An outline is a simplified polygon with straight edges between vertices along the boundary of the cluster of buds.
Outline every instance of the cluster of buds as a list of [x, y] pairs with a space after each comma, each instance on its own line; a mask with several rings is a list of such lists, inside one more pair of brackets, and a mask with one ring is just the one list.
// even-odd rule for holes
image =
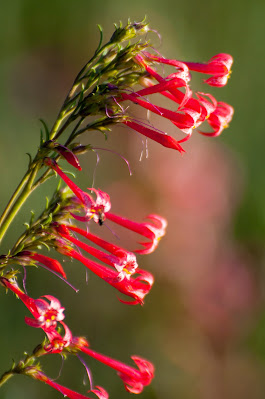
[[[204, 64], [172, 60], [146, 51], [150, 44], [146, 39], [149, 28], [145, 22], [129, 23], [124, 27], [118, 26], [108, 43], [99, 46], [91, 60], [85, 65], [77, 76], [65, 100], [55, 123], [50, 130], [43, 121], [44, 130], [41, 134], [40, 146], [34, 159], [30, 159], [28, 171], [0, 219], [0, 241], [5, 233], [14, 216], [32, 191], [55, 174], [67, 185], [64, 189], [58, 188], [37, 220], [33, 214], [25, 232], [20, 236], [8, 254], [0, 256], [0, 284], [11, 291], [24, 303], [34, 318], [25, 316], [25, 322], [31, 327], [42, 329], [46, 336], [44, 343], [36, 348], [32, 355], [11, 370], [10, 375], [17, 373], [28, 375], [51, 386], [65, 396], [75, 399], [89, 398], [55, 382], [46, 375], [35, 361], [43, 355], [59, 353], [66, 357], [70, 354], [76, 355], [81, 352], [116, 370], [129, 392], [140, 393], [151, 381], [154, 375], [154, 367], [150, 362], [138, 356], [131, 356], [137, 367], [132, 367], [93, 350], [84, 338], [74, 336], [64, 321], [64, 309], [58, 299], [49, 294], [37, 299], [30, 298], [19, 286], [16, 279], [17, 270], [7, 268], [13, 263], [24, 267], [33, 265], [44, 267], [67, 282], [67, 274], [59, 260], [39, 252], [45, 247], [52, 249], [69, 258], [77, 260], [128, 299], [118, 298], [123, 304], [142, 305], [154, 282], [154, 277], [149, 271], [139, 268], [136, 255], [152, 253], [165, 233], [167, 222], [162, 216], [152, 213], [141, 223], [111, 212], [110, 196], [100, 189], [90, 188], [84, 192], [63, 170], [59, 160], [64, 160], [79, 172], [81, 168], [78, 155], [94, 149], [89, 145], [83, 145], [75, 140], [84, 132], [98, 130], [104, 133], [117, 123], [121, 123], [166, 147], [184, 152], [181, 143], [191, 137], [192, 131], [206, 121], [212, 129], [211, 133], [199, 130], [202, 135], [218, 136], [231, 120], [234, 108], [223, 102], [218, 102], [211, 94], [199, 92], [194, 94], [190, 87], [191, 70], [211, 75], [205, 82], [210, 85], [220, 87], [226, 84], [232, 63], [232, 57], [226, 54], [218, 54]], [[184, 138], [176, 139], [146, 123], [133, 119], [128, 106], [131, 102], [148, 111], [167, 119], [181, 132], [185, 134]], [[113, 231], [117, 225], [143, 237], [137, 248], [126, 249], [101, 237], [100, 230], [104, 223]], [[149, 97], [158, 94], [171, 100], [174, 109], [167, 109], [151, 102]], [[168, 65], [174, 68], [174, 72], [165, 77], [158, 72], [159, 65]], [[90, 390], [100, 399], [108, 399], [108, 393], [100, 387]], [[75, 126], [64, 143], [60, 143], [60, 138], [73, 122]], [[94, 223], [99, 233], [90, 232], [90, 223]], [[0, 379], [1, 386], [8, 373]], [[138, 40], [139, 35], [144, 35], [144, 41]], [[40, 176], [39, 172], [43, 167], [45, 172]], [[135, 90], [139, 84], [144, 88]], [[135, 38], [137, 42], [127, 42]], [[59, 332], [63, 327], [64, 335]]]

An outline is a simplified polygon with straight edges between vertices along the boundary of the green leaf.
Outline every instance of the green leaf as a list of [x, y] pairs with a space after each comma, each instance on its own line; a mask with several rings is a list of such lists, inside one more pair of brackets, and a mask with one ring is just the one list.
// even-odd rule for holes
[[46, 197], [46, 204], [45, 209], [46, 211], [49, 207], [49, 199], [50, 198]]
[[40, 121], [43, 125], [45, 131], [46, 137], [46, 141], [50, 140], [50, 135], [49, 130], [44, 120], [43, 119], [39, 119]]
[[35, 216], [35, 212], [31, 210], [31, 217], [30, 221], [30, 225], [31, 227], [34, 221]]
[[51, 223], [53, 219], [53, 215], [51, 212], [48, 216], [48, 218], [41, 224], [44, 226]]
[[44, 143], [45, 142], [43, 136], [43, 131], [44, 130], [40, 129], [40, 146], [41, 148]]
[[100, 38], [98, 46], [95, 52], [96, 55], [99, 51], [101, 47], [103, 39], [103, 27], [102, 29], [101, 25], [97, 24], [99, 25], [97, 25], [100, 33]]
[[28, 154], [29, 160], [29, 167], [32, 163], [32, 158], [30, 153], [26, 153], [27, 156]]

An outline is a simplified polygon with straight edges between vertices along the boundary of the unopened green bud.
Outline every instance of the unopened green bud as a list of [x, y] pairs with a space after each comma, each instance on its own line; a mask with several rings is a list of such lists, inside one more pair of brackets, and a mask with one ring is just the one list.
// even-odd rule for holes
[[116, 29], [112, 36], [110, 40], [111, 43], [120, 43], [124, 41], [129, 40], [139, 35], [147, 33], [149, 29], [147, 24], [143, 22], [138, 22], [140, 23], [129, 23], [123, 28], [121, 22], [119, 27], [115, 24]]

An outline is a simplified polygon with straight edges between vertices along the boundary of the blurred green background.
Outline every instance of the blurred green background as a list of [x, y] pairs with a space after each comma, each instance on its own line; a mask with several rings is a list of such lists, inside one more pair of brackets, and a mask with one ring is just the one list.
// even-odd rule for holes
[[[234, 106], [235, 114], [230, 126], [218, 139], [192, 137], [185, 145], [187, 154], [181, 156], [154, 143], [149, 143], [149, 157], [138, 161], [143, 147], [135, 132], [118, 129], [112, 132], [107, 144], [98, 132], [84, 139], [121, 153], [130, 161], [133, 172], [132, 178], [120, 158], [106, 152], [100, 152], [100, 162], [95, 173], [95, 186], [111, 193], [113, 209], [140, 220], [149, 213], [160, 213], [169, 219], [168, 233], [154, 254], [140, 258], [141, 265], [155, 274], [156, 282], [143, 307], [129, 307], [118, 302], [114, 290], [90, 274], [87, 285], [84, 268], [74, 263], [65, 266], [71, 281], [81, 290], [77, 294], [44, 270], [29, 270], [27, 278], [28, 293], [34, 298], [48, 293], [57, 296], [66, 308], [66, 322], [75, 335], [85, 335], [94, 349], [127, 362], [130, 355], [137, 354], [153, 361], [156, 366], [156, 379], [140, 396], [146, 399], [173, 398], [263, 398], [265, 386], [265, 315], [264, 296], [265, 280], [264, 255], [265, 217], [263, 89], [265, 85], [264, 19], [265, 1], [173, 1], [168, 0], [100, 1], [94, 2], [87, 0], [38, 2], [31, 0], [15, 0], [1, 4], [0, 27], [1, 60], [0, 64], [1, 174], [0, 207], [4, 207], [27, 166], [27, 152], [34, 154], [39, 143], [40, 117], [51, 126], [70, 85], [80, 68], [94, 52], [99, 38], [97, 24], [103, 26], [106, 40], [112, 34], [114, 21], [141, 20], [146, 15], [151, 26], [163, 36], [161, 45], [156, 35], [151, 36], [162, 54], [170, 58], [192, 61], [206, 61], [217, 53], [228, 52], [234, 57], [233, 74], [226, 87], [219, 89], [205, 88], [197, 74], [193, 78], [195, 89], [213, 93], [217, 98]], [[25, 308], [14, 296], [0, 291], [1, 343], [0, 374], [8, 369], [13, 360], [18, 361], [26, 351], [30, 352], [42, 339], [44, 333], [24, 325]], [[59, 398], [61, 394], [42, 384], [18, 375], [1, 388], [0, 399]], [[126, 392], [115, 372], [86, 358], [96, 385], [103, 385], [110, 392], [110, 398], [127, 398], [132, 395]], [[41, 210], [53, 187], [44, 186], [23, 209], [3, 244], [2, 253], [6, 252], [23, 228], [22, 223], [28, 220], [31, 209]], [[59, 382], [84, 394], [89, 387], [83, 387], [84, 369], [75, 358], [65, 361]], [[82, 158], [82, 187], [91, 186], [97, 157], [88, 155]], [[45, 371], [53, 378], [57, 377], [61, 364], [60, 355], [45, 358]]]

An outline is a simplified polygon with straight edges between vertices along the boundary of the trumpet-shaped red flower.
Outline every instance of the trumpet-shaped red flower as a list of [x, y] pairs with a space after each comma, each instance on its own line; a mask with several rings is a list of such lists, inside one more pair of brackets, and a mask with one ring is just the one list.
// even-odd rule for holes
[[153, 252], [157, 247], [160, 240], [165, 234], [167, 225], [167, 221], [162, 217], [158, 215], [154, 214], [149, 215], [146, 219], [150, 219], [151, 222], [146, 222], [140, 223], [132, 221], [128, 219], [108, 212], [106, 214], [106, 218], [111, 221], [122, 226], [143, 236], [151, 240], [147, 242], [140, 242], [146, 248], [142, 249], [135, 250], [133, 251], [142, 254], [148, 254]]
[[233, 59], [231, 55], [225, 53], [221, 53], [212, 57], [207, 63], [203, 63], [185, 62], [189, 69], [198, 72], [212, 75], [213, 76], [204, 81], [211, 86], [222, 87], [226, 84], [231, 73], [231, 67], [233, 63]]
[[[70, 398], [71, 399], [91, 399], [90, 397], [83, 395], [64, 386], [57, 383], [53, 380], [51, 379], [42, 372], [37, 370], [33, 370], [28, 368], [28, 370], [27, 374], [31, 375], [33, 377], [38, 380], [46, 383], [66, 397]], [[108, 399], [108, 393], [101, 387], [97, 386], [96, 388], [88, 392], [90, 392], [94, 393], [99, 399]]]
[[232, 119], [234, 111], [233, 107], [226, 103], [222, 102], [218, 102], [217, 105], [216, 110], [212, 113], [208, 119], [208, 124], [212, 127], [214, 131], [212, 132], [205, 132], [199, 131], [199, 134], [200, 133], [207, 136], [215, 137], [220, 135], [223, 130], [223, 129], [228, 127], [228, 125]]
[[[88, 221], [92, 218], [101, 225], [106, 218], [114, 222], [140, 234], [150, 239], [150, 241], [141, 243], [145, 248], [145, 249], [133, 251], [143, 254], [147, 254], [153, 252], [157, 246], [161, 237], [165, 235], [165, 233], [167, 222], [164, 218], [158, 215], [152, 214], [147, 217], [149, 219], [153, 222], [138, 223], [122, 217], [109, 213], [111, 206], [109, 195], [101, 190], [92, 189], [97, 195], [96, 201], [88, 194], [84, 192], [70, 179], [65, 174], [52, 159], [47, 158], [45, 162], [53, 168], [61, 177], [78, 198], [85, 208], [86, 215], [84, 216], [72, 215], [77, 219], [81, 221]], [[134, 122], [126, 122], [130, 124]]]
[[[80, 248], [84, 249], [87, 252], [97, 258], [101, 261], [115, 268], [118, 273], [117, 277], [117, 281], [121, 281], [125, 278], [129, 279], [132, 274], [134, 274], [138, 266], [137, 262], [136, 257], [133, 253], [106, 241], [93, 234], [92, 234], [77, 227], [69, 225], [68, 226], [64, 225], [56, 224], [54, 226], [56, 230], [60, 235], [60, 236], [65, 238]], [[112, 255], [110, 255], [105, 253], [97, 249], [86, 244], [72, 236], [70, 234], [69, 230], [77, 233], [88, 239], [107, 251]]]
[[44, 162], [46, 165], [51, 167], [64, 181], [73, 192], [80, 201], [84, 207], [86, 213], [84, 217], [76, 215], [71, 215], [78, 220], [83, 221], [87, 221], [93, 219], [97, 223], [102, 224], [104, 220], [104, 216], [105, 212], [109, 211], [111, 207], [110, 200], [108, 194], [100, 190], [97, 190], [93, 188], [89, 188], [89, 190], [95, 192], [96, 196], [96, 200], [86, 192], [82, 190], [62, 171], [54, 160], [50, 158], [46, 158]]
[[[221, 133], [227, 121], [232, 119], [233, 112], [233, 108], [226, 103], [226, 110], [220, 111], [220, 104], [225, 104], [221, 102], [217, 103], [216, 99], [208, 93], [196, 93], [196, 98], [192, 96], [192, 91], [188, 88], [188, 83], [190, 79], [189, 69], [214, 75], [205, 82], [213, 86], [223, 86], [227, 81], [232, 63], [232, 57], [227, 54], [219, 54], [213, 57], [207, 64], [191, 63], [184, 63], [179, 61], [167, 59], [144, 51], [142, 54], [135, 57], [135, 61], [143, 66], [152, 79], [158, 80], [156, 85], [149, 77], [144, 77], [141, 81], [145, 88], [134, 93], [122, 93], [122, 100], [129, 100], [169, 120], [188, 136], [180, 140], [176, 140], [172, 137], [140, 124], [129, 120], [122, 122], [142, 134], [167, 147], [176, 149], [183, 153], [184, 151], [180, 144], [189, 139], [194, 129], [200, 126], [206, 120], [214, 130], [213, 134], [205, 134], [209, 136], [216, 136]], [[178, 104], [178, 109], [175, 111], [171, 111], [159, 106], [153, 104], [148, 100], [142, 97], [153, 93], [159, 93]], [[164, 78], [150, 65], [155, 63], [170, 65], [176, 68], [176, 72]], [[185, 87], [185, 92], [179, 90], [179, 87]], [[205, 132], [198, 131], [203, 134]]]
[[25, 322], [32, 327], [41, 328], [45, 331], [50, 329], [51, 327], [54, 329], [59, 321], [62, 323], [62, 321], [65, 317], [63, 313], [65, 309], [61, 305], [58, 299], [50, 295], [43, 296], [43, 298], [47, 298], [50, 303], [41, 298], [35, 300], [26, 294], [20, 289], [15, 281], [12, 281], [5, 278], [1, 278], [1, 282], [9, 289], [14, 292], [30, 311], [34, 317], [34, 319], [25, 316]]
[[[81, 346], [78, 341], [77, 345], [82, 352], [90, 356], [104, 364], [116, 370], [119, 376], [122, 380], [127, 391], [137, 394], [142, 392], [144, 387], [150, 384], [154, 376], [154, 367], [152, 363], [138, 356], [131, 356], [131, 358], [135, 363], [138, 369], [127, 365], [119, 361], [97, 352], [93, 350], [88, 347], [88, 343], [82, 340]], [[73, 344], [76, 348], [75, 342], [75, 338], [73, 338]]]
[[225, 53], [221, 53], [214, 56], [206, 63], [184, 62], [173, 60], [168, 59], [151, 54], [147, 52], [143, 52], [144, 56], [148, 59], [159, 63], [166, 64], [185, 70], [181, 64], [184, 64], [190, 70], [212, 75], [212, 77], [207, 79], [205, 82], [211, 86], [222, 87], [226, 84], [231, 72], [231, 67], [233, 63], [233, 59], [231, 55]]
[[56, 143], [54, 148], [59, 154], [63, 156], [63, 157], [69, 164], [73, 166], [77, 169], [81, 171], [82, 169], [79, 162], [78, 157], [70, 150], [66, 147], [60, 144]]
[[61, 320], [61, 324], [63, 325], [65, 332], [63, 337], [60, 335], [54, 326], [49, 327], [44, 330], [49, 340], [49, 343], [44, 346], [45, 351], [48, 353], [60, 353], [64, 350], [63, 349], [69, 346], [71, 342], [73, 337], [71, 332], [67, 325], [63, 322]]
[[49, 269], [55, 272], [61, 274], [66, 279], [66, 275], [60, 262], [56, 260], [41, 254], [35, 252], [29, 251], [23, 251], [19, 253], [15, 256], [22, 259], [22, 261], [28, 261], [33, 260], [38, 262], [42, 265], [46, 266]]
[[120, 280], [118, 271], [109, 268], [101, 264], [95, 262], [87, 258], [72, 248], [67, 245], [65, 241], [64, 244], [61, 240], [57, 240], [57, 250], [64, 255], [71, 257], [79, 261], [84, 264], [87, 268], [97, 275], [102, 279], [122, 293], [135, 299], [129, 302], [119, 299], [123, 303], [134, 305], [137, 304], [143, 304], [144, 298], [149, 292], [153, 284], [154, 280], [153, 275], [145, 270], [137, 269], [137, 275], [130, 276], [130, 278]]
[[129, 120], [123, 122], [123, 123], [144, 136], [149, 138], [165, 147], [177, 150], [181, 153], [185, 152], [185, 151], [181, 146], [177, 140], [170, 136], [164, 133], [162, 133], [148, 127], [141, 125], [138, 123], [131, 121], [127, 121]]

